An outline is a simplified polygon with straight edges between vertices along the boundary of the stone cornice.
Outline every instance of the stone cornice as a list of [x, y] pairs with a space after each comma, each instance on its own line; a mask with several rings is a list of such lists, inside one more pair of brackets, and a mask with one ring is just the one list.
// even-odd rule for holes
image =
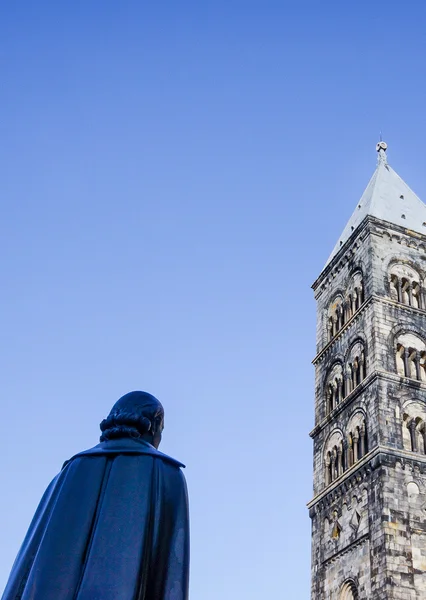
[[365, 455], [365, 456], [346, 471], [310, 501], [307, 505], [309, 511], [321, 503], [325, 506], [320, 509], [333, 503], [336, 498], [346, 494], [347, 491], [356, 485], [366, 477], [371, 472], [373, 459], [380, 454], [380, 447], [376, 447]]
[[383, 304], [391, 305], [395, 308], [400, 309], [407, 312], [414, 312], [414, 313], [422, 316], [426, 316], [426, 310], [424, 309], [414, 307], [394, 300], [388, 297], [384, 296], [380, 296], [376, 294], [372, 295], [373, 300]]
[[329, 506], [337, 499], [343, 496], [351, 489], [363, 481], [374, 470], [381, 466], [394, 466], [399, 461], [404, 470], [408, 464], [413, 471], [417, 467], [421, 472], [426, 473], [426, 455], [407, 451], [386, 446], [377, 446], [346, 471], [331, 484], [325, 488], [307, 504], [311, 517], [325, 508]]
[[368, 386], [374, 381], [379, 379], [394, 383], [402, 384], [414, 390], [423, 390], [426, 394], [426, 382], [422, 382], [412, 378], [403, 377], [398, 374], [377, 369], [372, 372], [349, 394], [341, 401], [337, 407], [319, 423], [315, 426], [309, 434], [311, 438], [314, 438], [350, 404], [363, 393]]
[[390, 230], [400, 236], [405, 236], [408, 238], [414, 238], [426, 244], [426, 234], [422, 234], [406, 228], [402, 226], [367, 215], [344, 244], [342, 246], [330, 262], [323, 270], [319, 276], [312, 285], [312, 289], [320, 295], [321, 291], [320, 286], [326, 283], [328, 277], [334, 278], [336, 275], [354, 254], [357, 249], [357, 243], [363, 243], [366, 238], [369, 234], [379, 235]]
[[346, 554], [352, 551], [357, 547], [363, 544], [370, 539], [370, 534], [366, 533], [350, 543], [346, 546], [332, 555], [327, 558], [322, 562], [322, 566], [328, 566], [326, 565], [333, 562], [340, 556]]
[[388, 297], [373, 294], [368, 297], [354, 314], [335, 335], [312, 360], [312, 364], [317, 364], [332, 347], [335, 342], [339, 340], [342, 336], [351, 326], [368, 306], [373, 303], [386, 304], [407, 312], [412, 312], [421, 316], [426, 316], [426, 310], [414, 307], [394, 300]]
[[426, 383], [418, 380], [399, 375], [399, 374], [381, 370], [376, 370], [375, 372], [378, 378], [385, 380], [389, 382], [402, 384], [414, 390], [422, 390], [426, 392]]

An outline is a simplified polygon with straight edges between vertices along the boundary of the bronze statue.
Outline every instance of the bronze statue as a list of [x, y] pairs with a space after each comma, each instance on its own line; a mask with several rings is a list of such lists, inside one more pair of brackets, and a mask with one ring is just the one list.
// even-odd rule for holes
[[188, 502], [185, 479], [181, 470], [182, 464], [158, 451], [164, 424], [164, 411], [160, 402], [152, 395], [142, 392], [132, 392], [120, 398], [100, 426], [102, 434], [98, 445], [71, 458], [51, 483], [44, 494], [14, 564], [2, 600], [188, 600], [189, 544]]

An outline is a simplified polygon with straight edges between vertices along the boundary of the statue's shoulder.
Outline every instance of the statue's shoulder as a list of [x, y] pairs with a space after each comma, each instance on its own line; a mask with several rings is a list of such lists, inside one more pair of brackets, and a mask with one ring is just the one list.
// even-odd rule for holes
[[159, 451], [154, 446], [144, 441], [135, 439], [126, 438], [122, 439], [112, 440], [100, 443], [94, 447], [76, 454], [63, 465], [65, 466], [71, 461], [80, 457], [122, 455], [148, 455], [157, 458], [178, 468], [184, 468], [185, 465], [173, 458]]

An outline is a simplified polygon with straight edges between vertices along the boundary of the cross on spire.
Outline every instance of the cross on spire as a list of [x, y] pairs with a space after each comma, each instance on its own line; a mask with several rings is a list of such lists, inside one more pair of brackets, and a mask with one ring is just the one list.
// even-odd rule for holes
[[380, 141], [376, 146], [376, 149], [378, 153], [378, 164], [382, 164], [385, 165], [387, 164], [387, 157], [386, 153], [387, 149], [387, 143], [381, 140]]
[[341, 235], [326, 264], [330, 262], [340, 249], [349, 239], [352, 234], [367, 216], [391, 223], [421, 234], [426, 235], [426, 206], [392, 168], [387, 161], [387, 143], [380, 140], [376, 146], [378, 157], [377, 167], [369, 183]]

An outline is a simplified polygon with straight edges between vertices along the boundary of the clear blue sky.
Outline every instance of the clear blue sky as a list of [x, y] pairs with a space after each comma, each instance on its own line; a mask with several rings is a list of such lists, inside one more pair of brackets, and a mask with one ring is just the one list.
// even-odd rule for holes
[[92, 0], [63, 2], [25, 0], [3, 3], [0, 12], [0, 116], [1, 373], [2, 436], [0, 466], [0, 590], [4, 586], [10, 567], [44, 488], [70, 455], [98, 443], [98, 424], [121, 394], [139, 388], [157, 395], [167, 408], [163, 450], [186, 463], [191, 505], [192, 542], [191, 599], [196, 600], [280, 598], [308, 599], [310, 574], [310, 522], [305, 505], [311, 497], [311, 443], [308, 434], [313, 424], [313, 358], [315, 351], [315, 305], [311, 288], [375, 167], [375, 146], [381, 129], [389, 147], [389, 163], [425, 200], [426, 4], [423, 0], [355, 3], [271, 0], [159, 1]]

